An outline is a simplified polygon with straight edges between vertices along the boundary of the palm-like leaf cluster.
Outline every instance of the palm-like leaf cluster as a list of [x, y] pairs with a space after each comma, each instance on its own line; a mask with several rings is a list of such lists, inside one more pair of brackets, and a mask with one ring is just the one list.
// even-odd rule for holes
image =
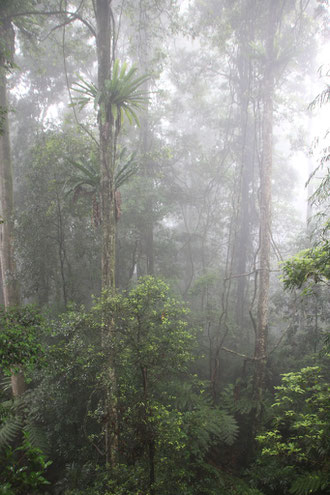
[[89, 194], [93, 195], [99, 193], [100, 183], [100, 171], [98, 165], [94, 162], [90, 161], [90, 162], [87, 161], [83, 163], [79, 160], [74, 161], [70, 159], [69, 164], [74, 168], [75, 172], [70, 179], [68, 183], [69, 189], [68, 187], [67, 194], [73, 193], [75, 200], [80, 194], [84, 193], [85, 195]]
[[[83, 163], [79, 160], [75, 161], [71, 160], [69, 162], [75, 170], [76, 172], [71, 178], [69, 182], [69, 188], [66, 194], [78, 194], [79, 192], [83, 192], [83, 187], [85, 193], [98, 194], [100, 187], [100, 180], [101, 180], [99, 164], [95, 161], [86, 161]], [[135, 174], [137, 170], [136, 153], [128, 153], [125, 146], [120, 152], [116, 158], [118, 165], [116, 168], [115, 179], [115, 190], [119, 189], [123, 184], [129, 180], [129, 178]]]
[[105, 87], [99, 90], [95, 85], [80, 78], [80, 82], [74, 83], [74, 90], [81, 95], [73, 99], [74, 103], [78, 105], [80, 110], [93, 100], [95, 109], [99, 104], [101, 111], [110, 108], [113, 119], [118, 129], [123, 122], [124, 114], [132, 125], [134, 121], [139, 126], [139, 121], [135, 112], [143, 107], [148, 102], [148, 93], [141, 88], [148, 79], [148, 75], [136, 77], [137, 68], [133, 66], [129, 69], [125, 61], [121, 67], [118, 59], [114, 62], [113, 71], [111, 79], [105, 81]]
[[[74, 161], [71, 160], [70, 163], [75, 170], [75, 172], [68, 183], [67, 195], [73, 194], [74, 202], [80, 196], [88, 196], [92, 198], [92, 203], [93, 211], [92, 220], [94, 225], [100, 225], [101, 220], [100, 215], [99, 200], [101, 183], [101, 178], [99, 165], [95, 160], [85, 161], [83, 164], [81, 160]], [[120, 152], [116, 158], [117, 166], [115, 176], [115, 199], [117, 215], [120, 216], [120, 201], [119, 188], [131, 178], [136, 173], [137, 169], [136, 154], [131, 152], [129, 155], [125, 146]]]
[[95, 109], [97, 105], [95, 102], [96, 97], [98, 93], [98, 89], [94, 84], [84, 80], [81, 76], [77, 76], [80, 82], [75, 82], [72, 89], [80, 95], [72, 98], [73, 104], [78, 106], [81, 111], [87, 104], [93, 101]]
[[148, 93], [145, 91], [140, 89], [143, 84], [148, 80], [149, 76], [145, 75], [135, 78], [137, 68], [133, 67], [128, 70], [127, 64], [125, 62], [119, 70], [119, 60], [117, 59], [114, 64], [112, 78], [105, 82], [106, 95], [111, 106], [111, 110], [114, 120], [121, 123], [125, 113], [131, 125], [134, 120], [138, 126], [139, 124], [135, 111], [140, 109], [148, 102]]

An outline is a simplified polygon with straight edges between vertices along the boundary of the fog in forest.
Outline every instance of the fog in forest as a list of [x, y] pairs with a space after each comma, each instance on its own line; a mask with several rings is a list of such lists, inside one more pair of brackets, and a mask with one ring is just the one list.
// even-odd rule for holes
[[330, 492], [330, 389], [329, 282], [330, 278], [329, 209], [329, 0], [0, 0], [0, 495], [322, 495]]

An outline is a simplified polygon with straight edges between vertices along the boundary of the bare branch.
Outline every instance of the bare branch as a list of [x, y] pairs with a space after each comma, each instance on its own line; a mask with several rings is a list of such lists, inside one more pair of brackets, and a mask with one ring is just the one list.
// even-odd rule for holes
[[229, 277], [225, 278], [225, 280], [229, 280], [235, 278], [239, 278], [249, 276], [256, 273], [256, 270], [252, 270], [252, 271], [246, 273], [230, 275]]

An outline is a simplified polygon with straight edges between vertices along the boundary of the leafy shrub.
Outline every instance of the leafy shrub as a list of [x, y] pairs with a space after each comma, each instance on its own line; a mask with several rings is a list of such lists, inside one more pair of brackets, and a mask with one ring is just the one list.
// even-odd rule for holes
[[330, 481], [329, 455], [330, 451], [330, 388], [324, 373], [320, 367], [305, 367], [297, 372], [288, 373], [283, 376], [281, 385], [276, 388], [275, 401], [273, 407], [275, 414], [273, 422], [273, 429], [267, 431], [256, 438], [262, 450], [253, 475], [265, 489], [266, 493], [277, 493], [301, 495], [312, 493], [322, 494], [327, 492]]
[[46, 460], [40, 449], [32, 446], [28, 434], [25, 433], [22, 445], [16, 448], [8, 447], [5, 450], [0, 456], [0, 468], [1, 474], [0, 495], [26, 495], [30, 493], [36, 495], [42, 492], [40, 490], [44, 485], [49, 485], [49, 481], [45, 477], [47, 469], [51, 462]]

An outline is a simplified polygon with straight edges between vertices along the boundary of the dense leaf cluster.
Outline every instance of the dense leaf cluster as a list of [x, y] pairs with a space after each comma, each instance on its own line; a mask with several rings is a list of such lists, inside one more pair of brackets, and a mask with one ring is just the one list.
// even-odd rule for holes
[[27, 368], [31, 368], [37, 363], [41, 363], [42, 353], [42, 345], [40, 340], [41, 334], [41, 327], [43, 320], [39, 311], [34, 306], [24, 306], [20, 307], [6, 309], [0, 308], [0, 365], [3, 371], [8, 374], [23, 367]]
[[299, 253], [294, 257], [283, 264], [283, 269], [284, 275], [283, 280], [285, 287], [290, 289], [297, 288], [301, 288], [309, 279], [314, 283], [330, 280], [330, 243], [327, 239], [321, 246], [317, 246], [303, 251]]

